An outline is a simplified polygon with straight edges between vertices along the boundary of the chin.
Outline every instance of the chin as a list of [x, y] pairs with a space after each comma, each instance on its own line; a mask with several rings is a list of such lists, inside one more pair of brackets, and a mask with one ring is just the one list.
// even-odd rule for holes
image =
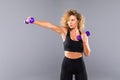
[[72, 30], [75, 29], [73, 27], [69, 27], [71, 31]]

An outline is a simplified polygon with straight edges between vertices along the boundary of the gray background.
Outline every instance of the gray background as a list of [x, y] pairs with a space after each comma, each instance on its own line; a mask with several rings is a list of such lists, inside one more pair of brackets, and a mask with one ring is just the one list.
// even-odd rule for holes
[[120, 76], [120, 47], [119, 49], [120, 43], [119, 44], [120, 38], [119, 36], [120, 32], [120, 30], [119, 32], [120, 26], [120, 0], [0, 0], [0, 80], [59, 80], [60, 71], [62, 60], [64, 55], [63, 50], [63, 45], [61, 37], [57, 34], [53, 32], [50, 30], [39, 27], [35, 25], [28, 25], [24, 24], [24, 19], [29, 16], [32, 16], [39, 20], [48, 21], [49, 21], [54, 24], [59, 25], [60, 23], [60, 19], [64, 12], [68, 9], [75, 9], [82, 13], [83, 13], [86, 18], [86, 26], [85, 30], [89, 30], [91, 32], [91, 36], [89, 37], [89, 41], [91, 49], [91, 56], [89, 57], [84, 57], [85, 62], [88, 74], [89, 80], [119, 80]]

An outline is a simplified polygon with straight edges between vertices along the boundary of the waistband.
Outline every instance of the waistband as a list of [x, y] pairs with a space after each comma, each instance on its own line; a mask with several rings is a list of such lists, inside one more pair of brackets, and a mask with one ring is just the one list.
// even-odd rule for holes
[[83, 57], [82, 57], [75, 59], [71, 59], [65, 56], [64, 59], [67, 60], [74, 61], [78, 61], [83, 60]]

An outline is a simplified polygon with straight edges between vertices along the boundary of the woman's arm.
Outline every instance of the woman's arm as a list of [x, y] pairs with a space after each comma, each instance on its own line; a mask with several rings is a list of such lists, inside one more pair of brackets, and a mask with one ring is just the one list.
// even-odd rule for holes
[[44, 21], [40, 21], [36, 20], [30, 16], [31, 17], [27, 17], [27, 19], [25, 21], [26, 24], [30, 24], [28, 23], [39, 25], [41, 27], [50, 29], [60, 34], [64, 33], [63, 32], [64, 27], [60, 27], [52, 24], [49, 22]]
[[34, 21], [34, 25], [35, 24], [44, 28], [47, 28], [52, 30], [60, 34], [64, 31], [63, 30], [62, 27], [57, 26], [52, 24], [53, 23], [42, 21], [36, 21], [38, 20]]
[[86, 56], [90, 56], [90, 52], [91, 52], [88, 40], [88, 37], [85, 32], [84, 34], [83, 32], [82, 37], [83, 44], [84, 52], [85, 57]]

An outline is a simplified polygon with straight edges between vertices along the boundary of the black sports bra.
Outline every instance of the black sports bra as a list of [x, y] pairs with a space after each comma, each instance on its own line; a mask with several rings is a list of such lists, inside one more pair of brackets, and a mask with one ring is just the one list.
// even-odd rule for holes
[[[69, 29], [66, 36], [66, 40], [63, 42], [64, 46], [64, 51], [78, 52], [81, 52], [82, 54], [83, 50], [83, 44], [82, 40], [76, 41], [72, 40], [70, 37], [70, 31]], [[80, 34], [82, 33], [80, 32], [79, 30]]]

